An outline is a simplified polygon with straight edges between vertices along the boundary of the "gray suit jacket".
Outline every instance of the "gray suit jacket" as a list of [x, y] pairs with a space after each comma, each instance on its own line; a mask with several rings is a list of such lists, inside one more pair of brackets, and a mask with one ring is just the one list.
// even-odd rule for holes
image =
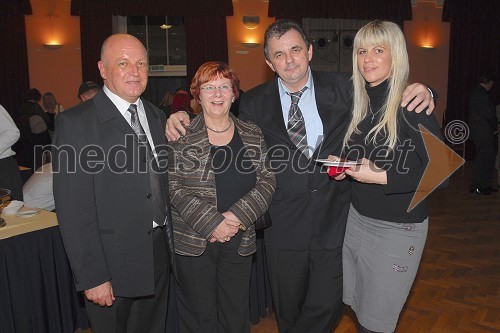
[[[85, 290], [111, 280], [115, 296], [136, 297], [154, 294], [153, 238], [150, 233], [153, 218], [150, 181], [145, 150], [138, 142], [133, 130], [102, 89], [94, 98], [62, 113], [56, 119], [56, 131], [54, 141], [56, 147], [53, 151], [54, 193], [60, 230], [73, 272], [77, 290]], [[166, 139], [164, 135], [165, 116], [162, 111], [147, 101], [143, 101], [151, 133], [158, 155], [164, 190], [168, 192], [168, 175], [166, 171]], [[165, 202], [167, 230], [171, 254], [173, 249], [170, 211], [170, 202]]]

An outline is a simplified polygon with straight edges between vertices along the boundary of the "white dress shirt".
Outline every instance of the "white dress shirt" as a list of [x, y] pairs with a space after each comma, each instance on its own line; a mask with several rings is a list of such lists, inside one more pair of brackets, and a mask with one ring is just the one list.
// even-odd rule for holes
[[15, 152], [11, 148], [18, 140], [20, 137], [20, 132], [13, 120], [9, 114], [4, 107], [0, 105], [0, 159], [6, 158], [15, 155]]
[[24, 202], [27, 207], [44, 209], [50, 211], [55, 210], [55, 205], [53, 191], [53, 185], [52, 164], [48, 162], [34, 172], [34, 173], [23, 186], [23, 194]]
[[128, 123], [130, 126], [131, 122], [131, 114], [127, 110], [131, 104], [137, 104], [137, 111], [140, 123], [143, 128], [156, 160], [157, 156], [151, 134], [147, 118], [143, 104], [139, 97], [139, 99], [133, 103], [128, 102], [118, 96], [112, 92], [104, 85], [103, 89], [105, 93], [110, 99]]

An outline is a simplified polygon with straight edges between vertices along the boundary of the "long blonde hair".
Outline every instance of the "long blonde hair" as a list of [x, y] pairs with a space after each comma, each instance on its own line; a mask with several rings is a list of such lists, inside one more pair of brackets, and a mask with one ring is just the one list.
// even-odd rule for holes
[[[357, 50], [368, 45], [382, 46], [391, 50], [392, 61], [388, 85], [388, 93], [381, 110], [382, 116], [379, 122], [370, 130], [365, 139], [365, 143], [381, 144], [390, 148], [394, 149], [397, 139], [397, 118], [403, 92], [408, 84], [409, 70], [408, 57], [404, 35], [398, 25], [394, 23], [386, 21], [375, 20], [362, 27], [357, 33], [354, 40], [353, 51], [353, 75], [351, 79], [353, 83], [354, 91], [354, 96], [352, 118], [347, 130], [344, 140], [344, 147], [348, 146], [349, 140], [354, 133], [360, 134], [358, 126], [368, 113], [369, 98], [365, 86], [366, 83], [358, 68], [357, 61], [358, 56]], [[383, 142], [376, 142], [376, 138], [380, 135], [386, 138]]]

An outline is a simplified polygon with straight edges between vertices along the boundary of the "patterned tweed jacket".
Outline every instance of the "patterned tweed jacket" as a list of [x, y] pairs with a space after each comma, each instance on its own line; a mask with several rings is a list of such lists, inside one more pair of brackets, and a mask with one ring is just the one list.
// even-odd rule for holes
[[[217, 212], [215, 175], [212, 166], [209, 140], [202, 113], [193, 120], [187, 130], [186, 135], [176, 142], [169, 142], [172, 150], [169, 154], [169, 178], [174, 234], [174, 249], [177, 254], [189, 256], [199, 256], [204, 252], [208, 241], [214, 230], [224, 219], [222, 212]], [[241, 242], [238, 248], [238, 253], [243, 256], [251, 255], [256, 251], [254, 222], [267, 211], [275, 188], [275, 177], [270, 168], [265, 142], [261, 130], [252, 123], [241, 121], [230, 115], [246, 149], [246, 154], [250, 157], [256, 172], [256, 184], [251, 190], [237, 201], [229, 210], [236, 215], [244, 226], [244, 230]]]

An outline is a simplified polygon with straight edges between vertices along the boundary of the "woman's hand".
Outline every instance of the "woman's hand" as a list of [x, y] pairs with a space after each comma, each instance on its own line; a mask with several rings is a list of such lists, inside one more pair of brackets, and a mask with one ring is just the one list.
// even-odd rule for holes
[[[335, 162], [341, 161], [341, 158], [337, 156], [333, 155], [329, 155], [327, 159], [330, 161]], [[343, 172], [334, 177], [335, 180], [338, 181], [342, 180], [346, 178], [346, 176], [345, 172]]]
[[345, 174], [351, 177], [355, 180], [359, 182], [371, 184], [379, 184], [383, 185], [387, 184], [387, 174], [385, 170], [378, 167], [372, 162], [364, 157], [361, 161], [361, 165], [358, 165], [345, 171]]
[[167, 120], [165, 131], [166, 138], [170, 141], [176, 141], [182, 136], [186, 134], [185, 126], [189, 126], [190, 122], [189, 116], [185, 111], [180, 111], [175, 113], [170, 115], [170, 116]]
[[223, 243], [228, 241], [238, 232], [240, 223], [227, 218], [225, 218], [215, 229], [211, 236], [209, 241], [212, 243], [216, 241]]

